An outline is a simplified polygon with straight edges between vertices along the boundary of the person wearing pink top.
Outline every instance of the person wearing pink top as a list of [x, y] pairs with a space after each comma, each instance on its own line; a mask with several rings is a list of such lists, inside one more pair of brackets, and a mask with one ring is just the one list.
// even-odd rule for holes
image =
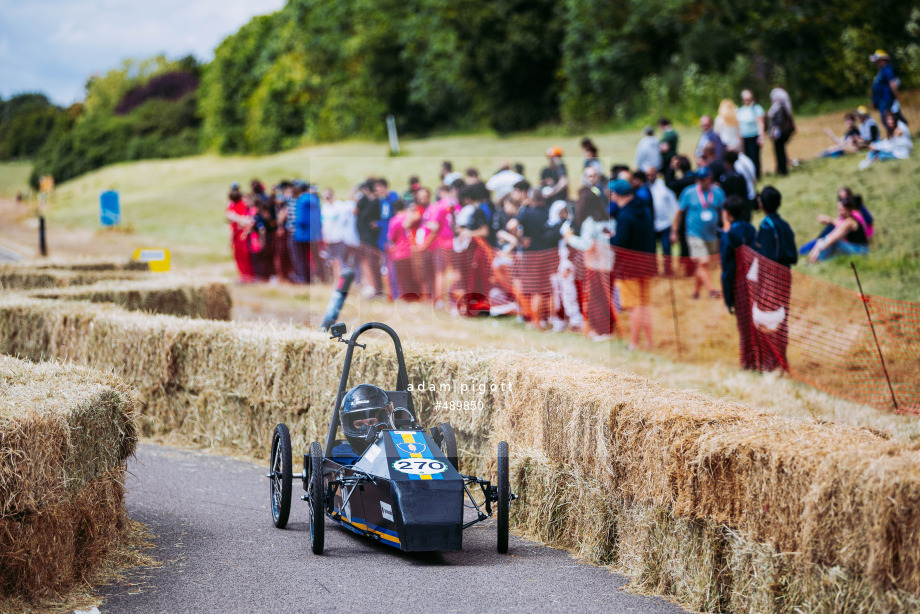
[[431, 197], [428, 188], [420, 188], [417, 192], [416, 202], [423, 208], [420, 223], [419, 240], [416, 249], [424, 254], [426, 286], [430, 278], [434, 278], [431, 295], [436, 307], [443, 307], [445, 295], [445, 279], [451, 251], [452, 252], [454, 235], [452, 226], [453, 212], [456, 205], [455, 190], [445, 190], [441, 199], [429, 206]]
[[418, 228], [418, 223], [413, 220], [413, 215], [406, 211], [405, 203], [400, 200], [393, 204], [393, 208], [396, 213], [391, 219], [388, 227], [387, 236], [389, 248], [389, 255], [392, 266], [390, 273], [391, 277], [391, 287], [395, 289], [392, 298], [397, 299], [417, 300], [420, 295], [420, 286], [418, 282], [412, 257], [413, 253], [414, 236]]

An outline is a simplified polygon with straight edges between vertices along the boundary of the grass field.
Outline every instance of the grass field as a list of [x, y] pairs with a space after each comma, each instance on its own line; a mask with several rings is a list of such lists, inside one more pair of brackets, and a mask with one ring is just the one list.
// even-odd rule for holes
[[[403, 156], [389, 157], [385, 143], [350, 142], [305, 148], [263, 157], [222, 157], [207, 155], [175, 160], [117, 164], [60, 186], [46, 209], [54, 253], [127, 254], [136, 246], [162, 246], [172, 249], [176, 270], [202, 269], [233, 276], [223, 212], [228, 184], [257, 177], [269, 184], [282, 178], [301, 177], [333, 188], [342, 196], [355, 183], [370, 175], [387, 177], [394, 189], [401, 190], [409, 176], [417, 173], [425, 184], [434, 185], [441, 160], [450, 159], [459, 171], [474, 165], [487, 176], [504, 160], [524, 163], [528, 177], [535, 178], [546, 161], [541, 154], [551, 144], [563, 147], [570, 173], [581, 167], [580, 134], [567, 137], [531, 135], [502, 138], [486, 135], [435, 138], [403, 142]], [[734, 326], [720, 305], [711, 304], [713, 340], [684, 339], [693, 356], [682, 356], [688, 365], [643, 352], [626, 352], [624, 343], [594, 344], [577, 334], [547, 335], [528, 330], [513, 321], [451, 320], [447, 314], [417, 314], [414, 307], [350, 298], [343, 319], [351, 325], [371, 318], [392, 323], [408, 338], [471, 347], [480, 346], [557, 351], [615, 369], [627, 369], [672, 388], [698, 390], [790, 416], [889, 429], [898, 436], [920, 437], [916, 420], [841, 401], [790, 379], [736, 371], [737, 355]], [[906, 161], [880, 163], [865, 171], [855, 170], [860, 158], [810, 160], [830, 143], [823, 131], [826, 126], [840, 133], [842, 111], [798, 120], [798, 134], [790, 145], [790, 157], [804, 161], [785, 178], [767, 176], [761, 186], [772, 183], [784, 193], [783, 215], [792, 223], [800, 243], [814, 237], [820, 229], [814, 218], [819, 213], [833, 214], [837, 187], [847, 185], [862, 194], [877, 220], [877, 235], [870, 256], [857, 260], [866, 292], [908, 300], [920, 300], [920, 218], [914, 213], [920, 202], [920, 186], [915, 178], [920, 170], [920, 154]], [[313, 288], [238, 287], [234, 291], [235, 319], [274, 319], [306, 324], [318, 322], [331, 288]], [[639, 130], [592, 134], [606, 164], [632, 161]], [[104, 232], [98, 228], [98, 194], [109, 188], [120, 190], [125, 228], [119, 232]], [[798, 270], [855, 290], [849, 260], [815, 265], [800, 264]], [[28, 174], [27, 166], [0, 164], [0, 194], [14, 192]], [[19, 240], [30, 248], [35, 239], [20, 237], [20, 228], [33, 227], [24, 206], [19, 215], [22, 225], [7, 232], [0, 228], [0, 243]], [[681, 151], [692, 152], [699, 134], [698, 129], [681, 127]], [[772, 152], [764, 148], [764, 168], [773, 169]], [[912, 125], [920, 125], [920, 115], [914, 113]]]
[[[111, 188], [120, 191], [124, 226], [130, 242], [161, 245], [171, 248], [179, 266], [190, 267], [229, 261], [227, 230], [222, 215], [229, 184], [235, 181], [245, 185], [254, 177], [270, 184], [282, 178], [300, 177], [333, 188], [343, 197], [356, 182], [370, 176], [386, 176], [394, 189], [402, 190], [411, 174], [419, 175], [425, 185], [435, 185], [441, 160], [450, 159], [459, 171], [473, 165], [488, 177], [502, 161], [521, 162], [532, 180], [546, 163], [541, 153], [552, 144], [563, 147], [571, 174], [580, 169], [581, 153], [577, 143], [582, 136], [518, 136], [506, 138], [482, 135], [431, 138], [404, 142], [402, 156], [389, 157], [387, 145], [381, 143], [351, 142], [303, 148], [263, 157], [221, 157], [208, 155], [172, 160], [127, 163], [111, 166], [59, 186], [46, 212], [49, 223], [61, 228], [98, 229], [98, 194]], [[857, 157], [828, 160], [807, 160], [831, 143], [822, 131], [827, 127], [840, 132], [841, 111], [798, 120], [799, 132], [789, 146], [790, 158], [806, 160], [786, 178], [766, 177], [761, 186], [771, 182], [784, 193], [783, 214], [791, 221], [800, 243], [814, 237], [820, 229], [814, 218], [819, 213], [834, 213], [836, 189], [845, 184], [862, 194], [877, 219], [878, 231], [870, 257], [859, 260], [866, 292], [907, 300], [920, 300], [920, 220], [914, 213], [920, 201], [920, 184], [915, 179], [920, 169], [920, 155], [906, 161], [879, 164], [866, 171], [856, 171]], [[632, 163], [638, 130], [592, 135], [606, 164], [617, 162]], [[800, 270], [848, 287], [855, 287], [847, 261], [803, 266]], [[12, 194], [23, 185], [29, 169], [22, 163], [0, 165], [0, 194]], [[680, 151], [692, 152], [699, 134], [696, 127], [682, 127]], [[764, 168], [774, 168], [770, 146], [764, 149]]]
[[9, 198], [13, 198], [19, 192], [25, 192], [28, 188], [28, 179], [31, 172], [32, 165], [28, 162], [10, 162], [0, 164], [0, 197]]

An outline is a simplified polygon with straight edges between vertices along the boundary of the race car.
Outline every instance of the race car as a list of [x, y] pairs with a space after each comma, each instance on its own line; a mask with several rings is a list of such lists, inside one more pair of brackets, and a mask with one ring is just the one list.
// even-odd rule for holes
[[[306, 493], [300, 498], [308, 503], [312, 553], [319, 555], [324, 551], [325, 517], [360, 535], [407, 552], [461, 550], [464, 529], [497, 515], [497, 551], [508, 552], [509, 504], [516, 499], [509, 486], [508, 444], [502, 441], [497, 444], [497, 484], [478, 477], [460, 473], [455, 433], [448, 422], [426, 430], [417, 422], [401, 344], [396, 332], [385, 324], [372, 322], [362, 325], [346, 340], [344, 323], [331, 326], [331, 338], [348, 345], [325, 445], [313, 441], [308, 454], [303, 455], [303, 470], [298, 476]], [[370, 384], [359, 384], [346, 392], [354, 348], [367, 346], [356, 342], [362, 333], [374, 329], [387, 333], [395, 346], [398, 367], [395, 390], [387, 391]], [[277, 424], [271, 441], [269, 478], [271, 517], [276, 528], [285, 529], [289, 518], [293, 480], [291, 442], [288, 426]], [[466, 522], [463, 509], [473, 508], [477, 517]], [[337, 439], [340, 426], [346, 439]], [[477, 502], [474, 492], [482, 496]]]

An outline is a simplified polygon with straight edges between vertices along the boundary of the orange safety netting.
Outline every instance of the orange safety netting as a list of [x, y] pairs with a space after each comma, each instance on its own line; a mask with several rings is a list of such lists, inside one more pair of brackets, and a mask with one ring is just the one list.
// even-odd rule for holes
[[860, 297], [859, 293], [788, 269], [758, 255], [747, 246], [739, 249], [736, 279], [739, 297], [738, 316], [742, 358], [752, 361], [749, 367], [764, 370], [779, 367], [786, 368], [795, 377], [837, 395], [880, 407], [895, 408], [904, 413], [920, 414], [920, 304], [873, 296]]
[[[777, 264], [742, 246], [736, 255], [734, 295], [735, 315], [730, 314], [721, 297], [698, 287], [695, 260], [631, 252], [597, 244], [584, 251], [572, 248], [525, 251], [501, 251], [478, 237], [453, 249], [431, 248], [395, 258], [368, 245], [347, 248], [342, 245], [323, 246], [322, 255], [356, 271], [358, 284], [394, 299], [431, 301], [464, 315], [518, 315], [538, 326], [581, 331], [603, 340], [608, 335], [628, 336], [632, 306], [647, 305], [651, 315], [655, 352], [684, 362], [703, 363], [737, 360], [743, 368], [762, 371], [785, 370], [793, 377], [836, 395], [883, 408], [893, 408], [920, 415], [920, 304], [877, 297], [865, 297], [880, 345], [877, 349], [863, 301], [856, 291], [831, 284]], [[721, 291], [719, 254], [713, 254], [705, 268], [716, 292]]]

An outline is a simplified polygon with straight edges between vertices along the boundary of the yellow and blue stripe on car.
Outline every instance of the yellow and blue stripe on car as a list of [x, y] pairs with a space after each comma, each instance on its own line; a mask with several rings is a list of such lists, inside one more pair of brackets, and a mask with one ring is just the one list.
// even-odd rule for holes
[[[436, 458], [426, 440], [424, 432], [418, 431], [391, 431], [390, 435], [397, 451], [400, 459], [429, 459], [436, 462], [443, 462]], [[408, 474], [410, 480], [442, 480], [444, 477], [442, 472], [434, 472], [427, 474]]]

